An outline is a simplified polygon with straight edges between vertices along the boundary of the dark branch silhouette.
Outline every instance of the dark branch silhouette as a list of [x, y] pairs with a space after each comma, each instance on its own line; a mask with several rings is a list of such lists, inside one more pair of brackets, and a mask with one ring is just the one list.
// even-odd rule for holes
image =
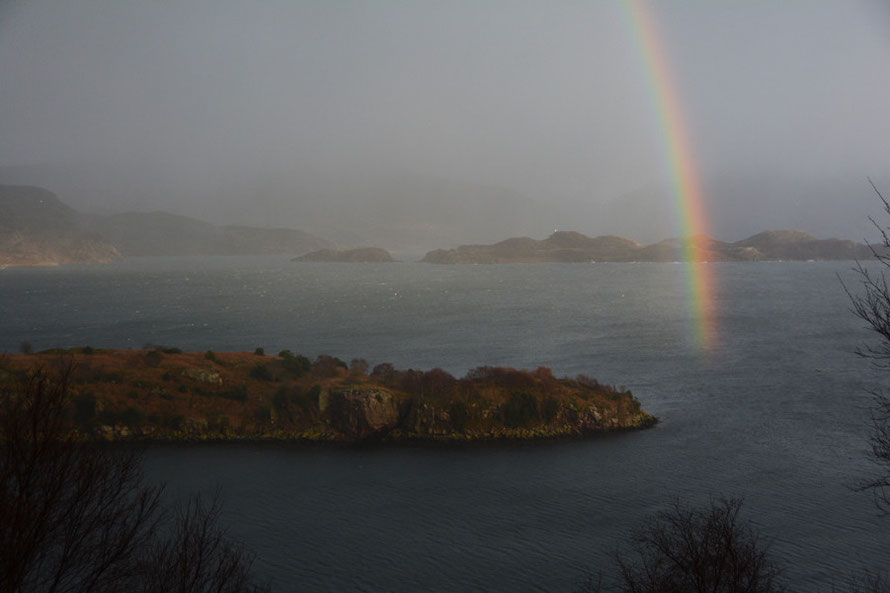
[[779, 571], [768, 556], [768, 548], [749, 525], [738, 520], [742, 503], [738, 500], [722, 500], [703, 510], [692, 509], [675, 502], [670, 510], [658, 514], [642, 529], [633, 536], [633, 552], [615, 555], [621, 577], [620, 590], [627, 593], [663, 593], [667, 592], [714, 593], [772, 593], [786, 590], [779, 580]]
[[217, 496], [208, 505], [199, 495], [174, 513], [173, 531], [168, 538], [157, 543], [149, 554], [147, 566], [151, 570], [146, 572], [141, 585], [136, 591], [147, 593], [160, 591], [180, 593], [234, 593], [262, 591], [251, 582], [250, 563], [245, 561], [245, 555], [242, 549], [227, 539], [223, 531], [218, 528], [219, 506]]
[[[859, 279], [859, 291], [855, 293], [844, 285], [852, 306], [853, 313], [866, 322], [867, 327], [879, 336], [877, 345], [863, 345], [856, 350], [857, 354], [868, 359], [881, 368], [890, 368], [890, 289], [886, 275], [890, 269], [890, 227], [883, 227], [875, 219], [870, 217], [871, 222], [880, 233], [882, 239], [879, 245], [869, 245], [880, 269], [873, 271], [858, 263], [854, 269]], [[890, 513], [890, 398], [885, 392], [873, 391], [874, 403], [871, 416], [872, 430], [870, 435], [871, 453], [873, 459], [881, 468], [881, 474], [863, 482], [856, 488], [860, 490], [870, 490], [874, 493], [876, 505], [885, 513]], [[890, 204], [870, 179], [870, 184], [881, 203], [886, 214], [890, 219]]]
[[123, 449], [84, 441], [74, 429], [69, 388], [72, 366], [69, 362], [56, 374], [40, 370], [19, 376], [0, 374], [0, 581], [0, 591], [22, 593], [97, 593], [127, 591], [233, 593], [259, 591], [249, 580], [250, 559], [239, 548], [226, 541], [216, 526], [218, 514], [216, 503], [207, 506], [198, 497], [180, 513], [165, 513], [161, 506], [162, 488], [144, 484], [140, 453], [132, 448]]

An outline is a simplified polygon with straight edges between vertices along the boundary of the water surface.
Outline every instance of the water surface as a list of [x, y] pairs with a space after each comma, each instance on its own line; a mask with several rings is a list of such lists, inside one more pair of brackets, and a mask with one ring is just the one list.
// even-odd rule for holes
[[683, 266], [668, 264], [551, 264], [476, 266], [439, 266], [420, 264], [293, 264], [285, 258], [147, 258], [100, 266], [2, 270], [0, 277], [0, 350], [15, 351], [25, 339], [38, 349], [56, 346], [139, 347], [150, 342], [192, 350], [292, 350], [311, 356], [320, 353], [424, 369], [438, 366], [460, 375], [476, 365], [550, 366], [557, 375], [587, 374], [629, 388], [662, 423], [652, 430], [589, 440], [528, 446], [345, 448], [242, 445], [154, 447], [147, 455], [149, 475], [169, 482], [173, 494], [222, 486], [226, 523], [257, 555], [257, 571], [279, 591], [570, 591], [575, 580], [608, 565], [608, 552], [624, 541], [641, 519], [678, 498], [698, 503], [720, 495], [745, 497], [745, 514], [764, 532], [798, 592], [846, 581], [852, 569], [885, 567], [890, 541], [890, 519], [878, 519], [869, 495], [852, 492], [847, 486], [877, 471], [867, 460], [868, 393], [886, 378], [850, 353], [868, 334], [851, 314], [837, 275], [852, 279], [849, 263], [711, 263], [718, 288], [714, 349], [703, 353], [693, 342]]

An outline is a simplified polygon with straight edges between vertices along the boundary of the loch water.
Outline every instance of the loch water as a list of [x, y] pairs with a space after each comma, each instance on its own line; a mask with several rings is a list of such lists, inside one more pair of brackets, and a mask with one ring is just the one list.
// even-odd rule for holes
[[650, 514], [668, 507], [674, 499], [698, 505], [721, 496], [744, 497], [743, 515], [759, 529], [795, 591], [842, 590], [853, 574], [890, 565], [890, 518], [880, 518], [870, 496], [849, 487], [879, 471], [868, 459], [869, 390], [889, 384], [890, 371], [874, 368], [851, 352], [872, 337], [852, 314], [840, 280], [856, 288], [850, 262], [710, 263], [715, 319], [707, 351], [696, 344], [684, 264], [525, 264], [478, 266], [441, 266], [413, 263], [377, 264], [298, 264], [281, 257], [227, 258], [136, 258], [109, 265], [0, 270], [0, 352], [16, 352], [24, 340], [37, 349], [78, 346], [140, 348], [148, 342], [194, 350], [291, 350], [311, 356], [321, 353], [423, 369], [441, 367], [459, 376], [479, 365], [548, 366], [559, 376], [583, 373], [630, 389], [661, 422], [651, 430], [588, 439], [528, 445], [345, 447], [244, 444], [152, 446], [146, 453], [147, 476], [167, 482], [170, 496], [221, 488], [226, 529], [256, 554], [255, 572], [276, 591], [571, 591], [575, 582], [599, 571], [610, 574], [610, 556]]

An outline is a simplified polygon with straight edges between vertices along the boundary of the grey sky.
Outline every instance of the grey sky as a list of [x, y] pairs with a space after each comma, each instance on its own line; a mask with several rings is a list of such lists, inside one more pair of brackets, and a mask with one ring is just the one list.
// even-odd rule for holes
[[[664, 142], [649, 79], [623, 2], [613, 1], [245, 1], [11, 0], [0, 4], [0, 165], [85, 164], [95, 177], [138, 169], [180, 189], [177, 198], [207, 206], [221, 186], [274, 174], [285, 177], [309, 170], [324, 176], [424, 176], [504, 187], [570, 211], [575, 203], [599, 204], [665, 181]], [[650, 2], [673, 65], [698, 163], [705, 179], [775, 176], [817, 183], [821, 178], [858, 180], [885, 175], [890, 158], [890, 13], [882, 1], [700, 1]], [[719, 189], [709, 202], [715, 217], [722, 207]]]

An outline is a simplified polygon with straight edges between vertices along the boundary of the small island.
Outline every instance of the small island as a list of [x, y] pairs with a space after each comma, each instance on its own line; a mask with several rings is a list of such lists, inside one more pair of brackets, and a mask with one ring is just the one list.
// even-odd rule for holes
[[292, 261], [303, 262], [327, 262], [350, 263], [382, 263], [395, 261], [389, 252], [381, 248], [371, 247], [362, 247], [364, 248], [346, 249], [342, 250], [326, 249], [317, 250], [292, 259]]
[[162, 441], [257, 440], [349, 443], [370, 442], [528, 440], [579, 437], [607, 432], [648, 428], [656, 423], [628, 390], [604, 384], [591, 377], [556, 378], [546, 366], [531, 371], [485, 366], [472, 369], [461, 379], [443, 370], [399, 370], [386, 362], [370, 368], [362, 358], [347, 362], [323, 354], [311, 360], [286, 350], [273, 357], [257, 353], [185, 353], [175, 348], [153, 347], [143, 350], [99, 350], [86, 347], [29, 354], [0, 356], [0, 390], [13, 389], [39, 372], [68, 386], [72, 419], [85, 439]]
[[[577, 232], [558, 231], [541, 241], [526, 237], [512, 238], [491, 245], [463, 245], [453, 249], [441, 249], [428, 252], [422, 260], [427, 263], [448, 264], [530, 263], [546, 262], [567, 263], [592, 262], [671, 262], [687, 260], [682, 239], [670, 239], [650, 245], [644, 245], [623, 237], [611, 236], [589, 237]], [[801, 231], [766, 231], [740, 241], [730, 243], [703, 236], [696, 239], [699, 246], [698, 260], [703, 261], [853, 260], [873, 258], [873, 253], [867, 245], [841, 239], [820, 239]]]

